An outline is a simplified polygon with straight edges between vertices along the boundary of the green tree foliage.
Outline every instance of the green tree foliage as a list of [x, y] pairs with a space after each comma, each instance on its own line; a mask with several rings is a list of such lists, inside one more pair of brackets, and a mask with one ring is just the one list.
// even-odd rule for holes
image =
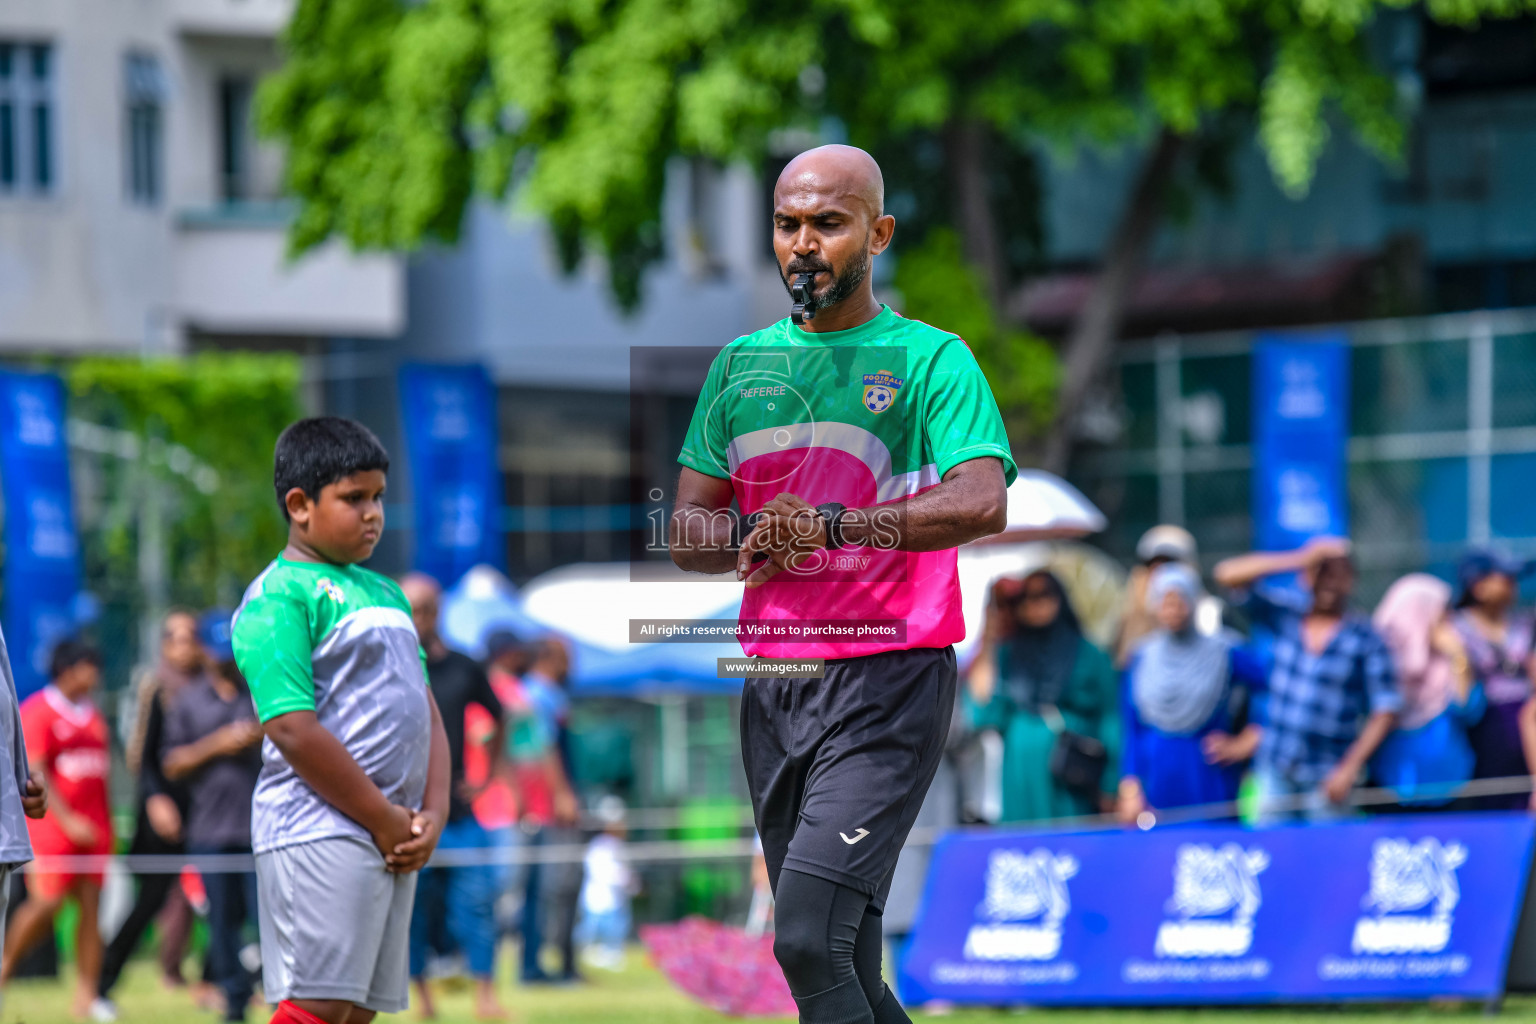
[[[1136, 137], [1160, 125], [1188, 134], [1211, 112], [1249, 105], [1261, 111], [1261, 137], [1277, 178], [1291, 191], [1305, 189], [1326, 139], [1329, 108], [1342, 112], [1369, 145], [1395, 153], [1403, 136], [1392, 84], [1369, 63], [1365, 34], [1381, 0], [1024, 0], [935, 4], [921, 0], [814, 0], [791, 7], [727, 0], [300, 0], [285, 39], [287, 62], [261, 91], [261, 124], [289, 145], [288, 185], [303, 203], [292, 237], [300, 250], [336, 234], [363, 248], [408, 249], [429, 238], [454, 239], [466, 200], [477, 191], [498, 198], [518, 182], [530, 207], [547, 217], [574, 253], [593, 243], [609, 257], [616, 292], [633, 301], [644, 254], [655, 252], [665, 163], [677, 153], [758, 161], [774, 131], [837, 117], [855, 143], [878, 149], [959, 121], [981, 120], [1009, 138], [1022, 134], [1069, 143]], [[1464, 21], [1524, 6], [1515, 0], [1439, 0], [1429, 6], [1437, 16]]]
[[1000, 323], [977, 270], [962, 258], [959, 237], [948, 227], [930, 229], [923, 246], [914, 248], [898, 262], [894, 283], [901, 294], [906, 315], [936, 325], [961, 336], [988, 373], [988, 378], [1012, 438], [1037, 436], [1053, 419], [1058, 366], [1050, 344], [1035, 336]]
[[87, 578], [109, 601], [138, 593], [140, 545], [149, 488], [163, 516], [165, 568], [170, 602], [199, 608], [235, 602], [244, 587], [285, 543], [286, 532], [272, 492], [272, 449], [278, 432], [301, 415], [299, 397], [300, 369], [296, 358], [280, 355], [205, 353], [182, 359], [85, 358], [71, 364], [65, 372], [71, 395], [70, 415], [108, 443], [95, 443], [87, 478], [96, 481], [96, 493], [87, 495], [83, 533]]
[[[914, 160], [888, 184], [948, 211], [941, 225], [957, 233], [961, 259], [981, 272], [982, 298], [998, 321], [1039, 243], [1038, 214], [1018, 215], [1016, 200], [1031, 190], [1012, 173], [1040, 147], [1174, 138], [1179, 161], [1210, 147], [1185, 141], [1238, 113], [1253, 125], [1277, 182], [1292, 196], [1306, 192], [1333, 124], [1346, 123], [1363, 143], [1389, 159], [1401, 151], [1405, 132], [1396, 87], [1370, 58], [1370, 28], [1383, 9], [1407, 7], [1410, 0], [811, 0], [791, 5], [728, 0], [299, 0], [285, 40], [286, 63], [261, 89], [260, 124], [289, 146], [288, 185], [301, 203], [291, 242], [297, 252], [335, 235], [360, 248], [410, 249], [427, 240], [454, 241], [471, 196], [517, 197], [550, 225], [568, 271], [590, 250], [605, 257], [613, 294], [626, 309], [641, 301], [644, 269], [661, 254], [661, 207], [666, 165], [680, 155], [761, 165], [780, 132], [822, 133], [832, 124], [852, 142], [883, 156], [937, 146], [941, 166], [936, 177]], [[1093, 296], [1109, 313], [1075, 332], [1065, 348], [1076, 377], [1094, 378], [1118, 326], [1118, 313], [1173, 183], [1153, 177], [1126, 223], [1111, 294]], [[1460, 25], [1530, 9], [1536, 0], [1427, 0], [1431, 17]], [[901, 232], [896, 255], [921, 259], [930, 231]], [[1081, 395], [1063, 395], [1066, 414]]]

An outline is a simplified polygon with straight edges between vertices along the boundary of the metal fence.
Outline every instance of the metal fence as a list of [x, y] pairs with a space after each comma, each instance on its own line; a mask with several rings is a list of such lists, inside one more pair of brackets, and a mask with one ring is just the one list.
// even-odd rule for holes
[[[1493, 543], [1519, 554], [1536, 556], [1536, 497], [1528, 483], [1536, 476], [1536, 308], [1336, 325], [1351, 345], [1351, 396], [1348, 483], [1351, 527], [1362, 572], [1362, 596], [1374, 600], [1397, 575], [1419, 569], [1446, 573], [1467, 544]], [[1251, 351], [1258, 331], [1192, 336], [1168, 335], [1123, 346], [1117, 402], [1099, 414], [1098, 432], [1110, 440], [1079, 458], [1073, 479], [1105, 510], [1113, 525], [1102, 541], [1112, 553], [1128, 559], [1141, 532], [1157, 522], [1183, 523], [1198, 537], [1207, 562], [1251, 547]]]

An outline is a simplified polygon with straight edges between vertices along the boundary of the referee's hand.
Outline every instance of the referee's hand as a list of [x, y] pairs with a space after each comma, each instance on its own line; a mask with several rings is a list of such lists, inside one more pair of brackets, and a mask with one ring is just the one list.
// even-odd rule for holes
[[[828, 541], [824, 519], [813, 506], [794, 495], [781, 493], [762, 507], [758, 522], [743, 540], [737, 559], [737, 578], [745, 581], [747, 588], [756, 588], [784, 570], [796, 568], [815, 552], [825, 548]], [[751, 570], [753, 554], [761, 552], [768, 558], [755, 572]]]

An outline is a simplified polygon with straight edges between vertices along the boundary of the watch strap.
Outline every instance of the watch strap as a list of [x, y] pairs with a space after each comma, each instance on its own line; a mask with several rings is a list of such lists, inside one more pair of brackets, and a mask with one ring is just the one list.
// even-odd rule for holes
[[835, 549], [842, 548], [845, 542], [841, 530], [841, 522], [843, 514], [847, 511], [846, 506], [837, 502], [828, 502], [817, 506], [816, 510], [823, 518], [826, 524], [827, 544], [827, 549]]

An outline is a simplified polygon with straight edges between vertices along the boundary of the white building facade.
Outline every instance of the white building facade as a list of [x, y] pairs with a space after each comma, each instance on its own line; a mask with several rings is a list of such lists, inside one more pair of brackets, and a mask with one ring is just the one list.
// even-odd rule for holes
[[402, 262], [392, 256], [356, 255], [333, 243], [290, 263], [285, 247], [290, 208], [279, 199], [281, 153], [255, 138], [251, 113], [254, 84], [280, 61], [275, 38], [291, 12], [291, 0], [8, 0], [0, 6], [0, 353], [175, 353], [200, 347], [273, 348], [319, 353], [326, 337], [385, 338], [396, 336], [404, 324], [405, 283]]

